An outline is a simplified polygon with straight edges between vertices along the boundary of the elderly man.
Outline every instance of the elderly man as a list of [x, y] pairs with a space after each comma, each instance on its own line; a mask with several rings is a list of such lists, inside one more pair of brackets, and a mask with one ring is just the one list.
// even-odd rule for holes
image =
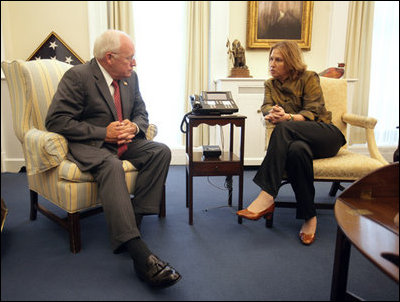
[[[133, 259], [135, 271], [141, 279], [153, 286], [166, 287], [174, 284], [182, 278], [176, 270], [153, 254], [142, 239], [139, 229], [143, 215], [157, 214], [171, 158], [170, 149], [162, 143], [146, 140], [145, 133], [148, 127], [148, 114], [139, 90], [137, 74], [132, 70], [136, 65], [134, 44], [129, 36], [123, 32], [115, 30], [108, 30], [98, 37], [94, 46], [94, 58], [85, 64], [76, 66], [68, 70], [61, 80], [48, 111], [46, 119], [46, 128], [50, 131], [58, 133], [67, 138], [69, 148], [68, 159], [76, 163], [82, 171], [90, 171], [98, 185], [98, 196], [102, 203], [110, 235], [112, 248], [116, 253], [126, 248]], [[125, 182], [125, 174], [122, 167], [122, 160], [129, 160], [139, 171], [132, 201]]]

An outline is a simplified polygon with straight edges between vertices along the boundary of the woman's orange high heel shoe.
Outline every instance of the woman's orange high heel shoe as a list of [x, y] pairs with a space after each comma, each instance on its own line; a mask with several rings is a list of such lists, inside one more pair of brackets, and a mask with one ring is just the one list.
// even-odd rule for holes
[[314, 242], [315, 238], [315, 233], [313, 234], [307, 234], [303, 232], [300, 232], [299, 235], [299, 237], [301, 241], [304, 245], [310, 245]]
[[251, 220], [257, 220], [264, 216], [266, 220], [266, 226], [268, 227], [272, 227], [273, 215], [274, 210], [275, 206], [275, 203], [273, 203], [270, 207], [265, 210], [258, 213], [254, 213], [248, 210], [247, 208], [236, 212], [237, 215], [244, 218]]

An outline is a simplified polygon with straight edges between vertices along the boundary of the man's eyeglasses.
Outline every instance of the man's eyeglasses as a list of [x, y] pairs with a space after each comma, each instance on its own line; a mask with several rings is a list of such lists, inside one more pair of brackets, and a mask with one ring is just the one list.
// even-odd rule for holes
[[[134, 55], [132, 56], [123, 57], [123, 59], [124, 59], [129, 62], [131, 62], [136, 59]], [[117, 53], [113, 52], [110, 54], [116, 55], [120, 55], [120, 53]]]

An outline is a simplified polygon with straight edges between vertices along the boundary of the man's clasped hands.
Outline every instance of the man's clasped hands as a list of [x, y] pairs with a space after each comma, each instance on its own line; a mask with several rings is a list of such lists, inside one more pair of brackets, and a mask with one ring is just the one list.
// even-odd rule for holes
[[132, 142], [133, 137], [134, 138], [138, 131], [137, 125], [126, 118], [125, 120], [121, 121], [117, 121], [110, 123], [107, 127], [107, 131], [105, 141], [109, 143], [115, 143], [119, 145]]

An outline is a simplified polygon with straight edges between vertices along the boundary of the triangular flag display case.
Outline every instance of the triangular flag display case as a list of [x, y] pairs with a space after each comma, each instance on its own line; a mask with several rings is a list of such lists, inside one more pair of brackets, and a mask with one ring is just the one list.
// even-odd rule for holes
[[27, 61], [33, 60], [46, 59], [56, 59], [60, 61], [65, 62], [72, 65], [77, 65], [85, 63], [84, 60], [79, 57], [54, 31], [52, 31], [40, 45], [29, 57]]

